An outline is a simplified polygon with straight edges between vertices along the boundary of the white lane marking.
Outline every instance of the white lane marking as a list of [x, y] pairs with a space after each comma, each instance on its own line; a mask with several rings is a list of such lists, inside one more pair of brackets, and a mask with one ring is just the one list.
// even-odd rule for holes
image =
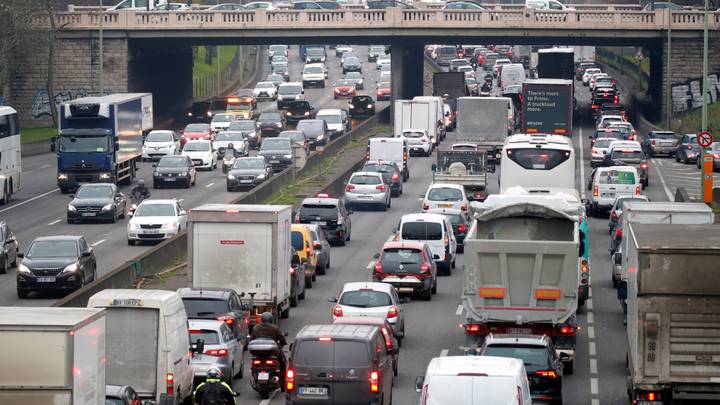
[[596, 346], [595, 342], [591, 341], [590, 343], [589, 341], [589, 355], [592, 356], [596, 356]]
[[5, 212], [18, 207], [26, 204], [53, 193], [59, 190], [59, 187], [29, 199], [21, 202], [10, 207], [0, 210], [0, 213]]
[[585, 187], [581, 187], [585, 180], [584, 157], [583, 131], [581, 126], [579, 129], [580, 157], [580, 182], [581, 198], [585, 198]]
[[39, 169], [43, 169], [51, 167], [51, 165], [49, 164], [45, 164], [40, 166], [39, 165]]
[[591, 405], [600, 405], [600, 400], [598, 399], [592, 399], [591, 401]]
[[206, 185], [205, 184], [205, 188], [209, 188], [212, 187], [215, 183], [213, 182], [211, 183], [210, 183]]
[[440, 357], [446, 357], [449, 351], [448, 349], [442, 349], [440, 353]]
[[107, 239], [102, 239], [90, 245], [93, 247], [97, 246], [105, 242], [106, 240]]
[[594, 322], [594, 316], [593, 312], [588, 312], [587, 315], [587, 323], [589, 324], [593, 324]]
[[591, 378], [590, 384], [591, 386], [591, 394], [593, 395], [597, 395], [599, 394], [598, 385], [598, 378]]
[[590, 359], [590, 371], [591, 375], [596, 375], [597, 373], [597, 360], [595, 359]]
[[62, 221], [62, 218], [61, 218], [59, 219], [58, 219], [47, 224], [49, 226], [54, 225]]
[[595, 330], [593, 326], [588, 326], [588, 337], [589, 339], [594, 340], [595, 338]]
[[592, 296], [592, 288], [589, 288], [588, 291], [588, 297], [591, 298]]
[[458, 316], [462, 314], [463, 307], [462, 304], [459, 304], [456, 310], [455, 314]]
[[35, 171], [33, 170], [27, 170], [29, 171], [24, 171], [23, 174], [26, 175], [31, 173]]
[[377, 261], [370, 261], [365, 269], [370, 270], [375, 266], [376, 262]]
[[662, 186], [669, 201], [674, 201], [674, 197], [667, 185], [663, 176], [662, 172], [654, 165], [653, 164], [653, 168], [658, 176], [661, 182]]
[[662, 160], [654, 159], [652, 159], [652, 162], [660, 166], [664, 166], [664, 164]]
[[592, 299], [587, 299], [586, 302], [586, 307], [588, 311], [592, 311], [593, 309], [593, 303]]

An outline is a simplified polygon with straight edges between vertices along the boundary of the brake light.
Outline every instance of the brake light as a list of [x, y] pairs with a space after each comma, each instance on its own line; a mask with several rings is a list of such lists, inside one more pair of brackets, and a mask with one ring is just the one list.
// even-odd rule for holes
[[383, 267], [382, 268], [382, 263], [383, 262], [379, 261], [375, 264], [374, 271], [377, 273], [382, 273]]
[[614, 98], [613, 102], [614, 104], [618, 104], [619, 102], [619, 96], [616, 95]]
[[567, 335], [574, 334], [576, 330], [575, 327], [568, 325], [564, 325], [559, 328], [559, 332], [562, 334]]
[[464, 326], [463, 324], [466, 333], [471, 334], [475, 334], [480, 333], [481, 329], [481, 326], [478, 324], [465, 324]]
[[616, 232], [616, 237], [617, 239], [621, 239], [623, 234], [622, 231], [622, 229], [618, 229]]
[[599, 109], [599, 106], [594, 104], [593, 104], [591, 108], [594, 109]]
[[429, 141], [429, 139], [425, 137], [422, 137], [421, 140], [422, 143], [428, 143]]
[[174, 395], [174, 377], [173, 373], [167, 373], [166, 378], [166, 394], [169, 395]]
[[462, 203], [464, 204], [461, 205], [461, 210], [463, 211], [467, 211], [467, 204]]
[[408, 154], [406, 151], [403, 155], [403, 160], [406, 161], [408, 160]]
[[307, 257], [308, 255], [308, 258], [311, 253], [310, 247], [308, 243], [306, 241], [306, 245], [305, 250]]
[[295, 274], [295, 270], [296, 272], [295, 268], [291, 266], [289, 269], [289, 271], [291, 275]]
[[553, 370], [541, 370], [536, 372], [535, 374], [538, 376], [552, 379], [556, 379], [558, 377], [556, 372]]
[[522, 390], [520, 386], [517, 386], [517, 404], [519, 405], [523, 405], [523, 399]]
[[295, 385], [294, 382], [294, 370], [290, 369], [287, 369], [286, 374], [286, 380], [285, 378], [286, 384], [286, 392], [290, 392], [294, 390]]
[[648, 167], [648, 163], [646, 162], [642, 162], [640, 166], [643, 169], [647, 169]]
[[618, 218], [617, 212], [614, 209], [611, 213], [611, 219], [613, 220], [617, 220]]
[[393, 182], [397, 182], [399, 179], [399, 178], [398, 174], [393, 174], [393, 177], [392, 175], [391, 179]]
[[386, 348], [389, 350], [393, 349], [393, 341], [386, 327], [382, 327], [381, 330], [385, 339], [386, 344]]
[[265, 364], [268, 365], [274, 365], [278, 364], [278, 361], [274, 359], [269, 359], [265, 361]]
[[262, 361], [258, 359], [253, 359], [252, 361], [252, 365], [261, 365], [262, 363]]
[[376, 189], [381, 191], [385, 191], [385, 185], [383, 184], [376, 186]]
[[340, 317], [344, 316], [343, 315], [343, 311], [341, 306], [339, 305], [335, 305], [333, 308], [333, 316]]
[[636, 195], [640, 195], [641, 193], [641, 187], [639, 184], [635, 189], [635, 193]]
[[459, 226], [458, 224], [458, 232], [461, 233], [465, 233], [466, 231], [466, 226], [464, 224], [460, 224]]
[[717, 159], [720, 158], [720, 154], [713, 154], [713, 158]]
[[222, 321], [229, 325], [233, 325], [235, 321], [235, 318], [232, 316], [224, 315], [226, 316], [221, 316], [217, 318], [217, 320]]
[[656, 145], [656, 141], [654, 138], [652, 141], [651, 139], [651, 144], [654, 145]]
[[372, 371], [370, 374], [369, 380], [370, 384], [370, 389], [372, 393], [378, 393], [379, 391], [379, 375], [378, 371]]
[[599, 196], [599, 192], [598, 187], [596, 184], [593, 188], [593, 195], [594, 197], [598, 197]]
[[221, 357], [223, 357], [227, 355], [227, 350], [225, 349], [212, 349], [204, 351], [204, 354], [212, 356]]
[[397, 307], [393, 305], [388, 310], [387, 314], [387, 318], [393, 318], [397, 317], [399, 312], [398, 311]]
[[687, 149], [690, 150], [692, 149], [692, 145], [690, 144], [688, 144]]
[[423, 203], [423, 210], [428, 210], [429, 208], [429, 204], [427, 203]]
[[420, 268], [421, 273], [425, 273], [429, 272], [430, 268], [428, 264], [427, 263], [423, 263]]

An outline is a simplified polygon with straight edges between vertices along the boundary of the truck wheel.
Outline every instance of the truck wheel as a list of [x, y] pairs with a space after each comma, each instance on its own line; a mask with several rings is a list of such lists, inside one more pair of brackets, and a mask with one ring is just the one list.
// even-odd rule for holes
[[288, 319], [290, 315], [290, 309], [289, 305], [286, 309], [280, 312], [280, 318], [283, 319]]

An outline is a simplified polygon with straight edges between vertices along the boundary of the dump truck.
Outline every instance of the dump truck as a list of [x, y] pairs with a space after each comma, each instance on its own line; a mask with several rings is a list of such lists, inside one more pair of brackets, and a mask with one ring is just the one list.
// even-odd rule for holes
[[506, 137], [514, 131], [514, 107], [511, 99], [504, 97], [459, 97], [458, 102], [458, 110], [456, 120], [458, 141], [474, 143], [487, 151], [488, 161], [492, 164], [500, 158], [500, 153]]
[[720, 227], [713, 225], [692, 225], [642, 224], [633, 223], [629, 226], [628, 247], [624, 260], [628, 270], [628, 278], [617, 290], [627, 295], [628, 393], [632, 403], [660, 405], [674, 403], [685, 400], [707, 400], [716, 403], [720, 402], [720, 383], [717, 354], [720, 350], [720, 277], [717, 266], [720, 261]]
[[465, 280], [461, 298], [464, 311], [465, 351], [475, 353], [489, 333], [536, 334], [550, 336], [568, 374], [573, 371], [577, 330], [578, 287], [583, 244], [580, 237], [578, 216], [567, 213], [571, 208], [564, 198], [559, 196], [542, 196], [492, 195], [483, 203], [471, 202], [474, 218], [465, 239]]
[[432, 164], [433, 179], [433, 183], [449, 183], [462, 185], [469, 200], [476, 200], [483, 201], [487, 194], [487, 175], [488, 171], [493, 172], [495, 168], [487, 165], [487, 151], [476, 149], [448, 149], [442, 148], [437, 150], [437, 163]]

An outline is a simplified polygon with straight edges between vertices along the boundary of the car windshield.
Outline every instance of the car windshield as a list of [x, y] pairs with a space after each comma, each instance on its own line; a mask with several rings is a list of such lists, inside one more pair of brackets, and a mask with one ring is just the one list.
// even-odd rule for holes
[[293, 365], [329, 368], [345, 368], [362, 369], [367, 367], [370, 361], [366, 345], [362, 341], [344, 340], [302, 340], [297, 343], [292, 358]]
[[228, 114], [217, 114], [213, 117], [212, 122], [222, 122], [233, 121], [234, 119], [234, 115]]
[[326, 218], [336, 220], [338, 217], [338, 210], [337, 206], [333, 205], [317, 204], [303, 204], [299, 210], [299, 214], [301, 218], [317, 218], [315, 217]]
[[273, 64], [273, 73], [280, 74], [284, 74], [288, 69], [286, 64]]
[[256, 128], [256, 123], [253, 121], [233, 121], [228, 128], [228, 129], [233, 130], [242, 130], [240, 131], [249, 130], [255, 130]]
[[216, 141], [242, 141], [243, 137], [242, 133], [236, 132], [221, 132], [217, 134]]
[[508, 154], [510, 159], [525, 169], [532, 170], [551, 170], [562, 163], [569, 159], [570, 155], [570, 151], [547, 149], [529, 148], [521, 149], [516, 149], [508, 150]]
[[284, 85], [280, 87], [278, 91], [280, 95], [290, 95], [297, 94], [301, 93], [302, 89], [302, 87], [298, 85]]
[[59, 143], [59, 151], [70, 153], [83, 153], [98, 152], [102, 153], [110, 151], [110, 137], [105, 135], [89, 136], [83, 136], [61, 135]]
[[642, 157], [642, 152], [638, 150], [613, 150], [611, 157], [612, 159], [625, 160], [640, 160]]
[[209, 130], [209, 125], [207, 124], [188, 124], [185, 128], [185, 132], [208, 132]]
[[628, 185], [635, 184], [635, 174], [630, 171], [622, 171], [612, 169], [614, 170], [609, 170], [603, 171], [598, 174], [598, 182], [601, 184], [619, 184]]
[[363, 166], [362, 171], [374, 172], [387, 173], [395, 173], [395, 169], [392, 165], [386, 164], [365, 164], [367, 165]]
[[180, 157], [164, 157], [158, 162], [157, 167], [188, 167], [187, 159]]
[[422, 138], [425, 134], [421, 131], [404, 131], [402, 135], [407, 138]]
[[377, 291], [370, 289], [360, 289], [362, 290], [347, 291], [342, 294], [338, 303], [341, 305], [364, 308], [368, 308], [388, 306], [393, 305], [389, 294], [381, 291]]
[[654, 138], [658, 139], [671, 140], [675, 140], [676, 138], [675, 134], [671, 132], [657, 132], [655, 133], [654, 134]]
[[369, 175], [354, 175], [349, 182], [350, 184], [359, 185], [377, 185], [382, 184], [382, 179], [376, 175], [373, 176]]
[[362, 79], [361, 73], [357, 72], [348, 72], [346, 75], [346, 79]]
[[208, 142], [189, 142], [184, 145], [183, 151], [189, 152], [192, 151], [208, 151], [212, 148], [210, 148], [210, 143]]
[[421, 266], [423, 262], [421, 250], [405, 248], [390, 249], [385, 249], [383, 252], [380, 260], [384, 273], [397, 273], [416, 272], [420, 271]]
[[134, 212], [133, 217], [140, 217], [163, 216], [175, 216], [175, 211], [174, 204], [142, 203], [137, 207], [135, 214]]
[[259, 121], [259, 122], [264, 123], [276, 123], [281, 121], [281, 115], [278, 113], [265, 113], [260, 116]]
[[350, 56], [345, 58], [345, 64], [358, 64], [360, 59], [354, 56]]
[[324, 69], [322, 67], [318, 66], [309, 66], [304, 68], [303, 73], [314, 74], [322, 74], [324, 73]]
[[371, 46], [369, 50], [370, 53], [384, 53], [385, 51], [385, 50], [384, 46]]
[[323, 131], [323, 121], [317, 120], [301, 120], [297, 125], [297, 129], [305, 132], [306, 133], [315, 134]]
[[217, 345], [220, 343], [218, 331], [213, 330], [199, 329], [189, 328], [190, 336], [190, 341], [195, 342], [200, 339], [202, 339], [206, 345]]
[[600, 139], [595, 142], [594, 147], [599, 148], [608, 148], [610, 144], [610, 143], [614, 141], [614, 139]]
[[608, 131], [598, 131], [595, 133], [595, 137], [598, 138], [606, 138], [621, 139], [623, 138], [623, 134], [617, 129], [618, 130]]
[[[284, 81], [282, 76], [277, 74], [270, 74], [266, 79], [270, 82], [274, 83], [276, 82], [280, 82]], [[274, 84], [273, 85], [274, 87]]]
[[113, 197], [113, 189], [108, 186], [81, 186], [76, 193], [75, 197], [81, 199], [109, 199]]
[[77, 257], [78, 251], [77, 241], [73, 240], [45, 240], [41, 241], [37, 241], [33, 242], [25, 256], [31, 259], [61, 257]]
[[322, 114], [324, 115], [319, 115], [315, 118], [324, 120], [327, 124], [338, 124], [342, 123], [342, 121], [340, 115], [332, 114]]
[[373, 99], [368, 96], [357, 96], [352, 99], [353, 104], [358, 104], [373, 103]]
[[288, 61], [287, 57], [286, 57], [282, 55], [276, 55], [272, 57], [272, 61], [273, 63], [282, 62], [286, 62]]
[[551, 368], [549, 362], [549, 356], [548, 349], [542, 346], [520, 345], [488, 345], [483, 351], [483, 355], [487, 356], [515, 358], [523, 360], [526, 370], [534, 370]]
[[261, 145], [261, 150], [266, 150], [291, 149], [290, 141], [289, 139], [271, 138], [267, 138], [269, 139], [264, 139]]
[[230, 310], [227, 301], [218, 299], [198, 298], [184, 298], [182, 299], [188, 318], [207, 317], [213, 317], [218, 314], [227, 314]]
[[148, 134], [146, 138], [146, 142], [173, 142], [173, 137], [172, 132], [166, 131], [153, 131]]
[[464, 198], [463, 193], [460, 189], [445, 187], [437, 187], [430, 190], [428, 194], [427, 199], [431, 201], [462, 201]]
[[336, 83], [336, 87], [345, 86], [353, 86], [354, 84], [355, 83], [349, 80], [338, 80]]
[[233, 169], [263, 169], [265, 166], [264, 160], [260, 159], [236, 159], [233, 164]]
[[286, 48], [287, 49], [285, 45], [270, 45], [269, 47], [269, 51], [272, 52], [285, 52]]
[[290, 139], [294, 142], [304, 142], [305, 140], [305, 136], [303, 132], [299, 131], [285, 131], [280, 134], [280, 137], [285, 137]]
[[425, 222], [418, 221], [414, 222], [405, 222], [402, 227], [401, 238], [405, 240], [442, 240], [442, 227], [440, 223], [434, 222]]
[[306, 54], [312, 56], [324, 56], [325, 54], [325, 49], [323, 48], [309, 48], [306, 50]]

